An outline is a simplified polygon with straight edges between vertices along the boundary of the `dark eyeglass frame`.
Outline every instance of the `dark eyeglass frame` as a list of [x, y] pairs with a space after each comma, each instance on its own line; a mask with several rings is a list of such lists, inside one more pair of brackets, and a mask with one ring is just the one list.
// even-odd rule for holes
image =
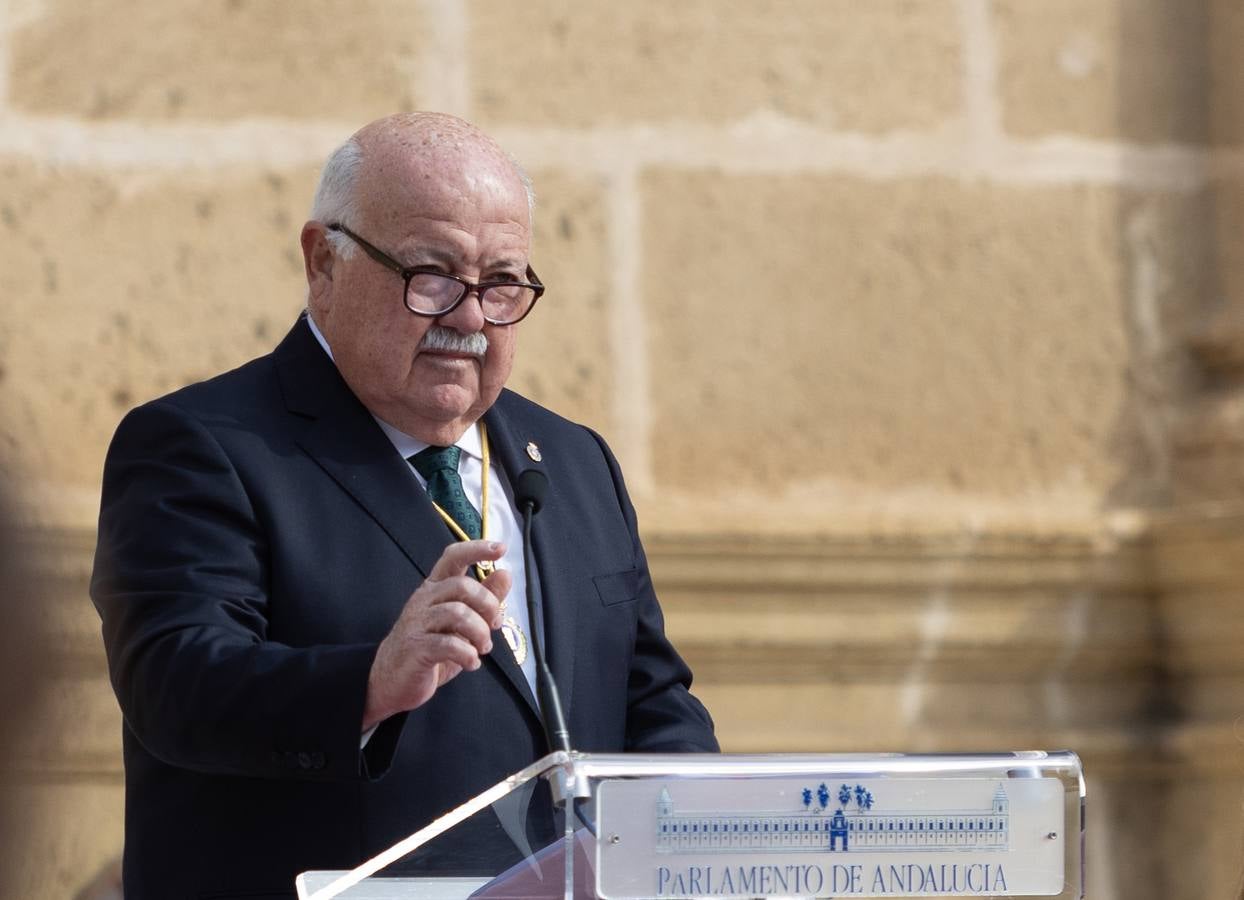
[[[332, 223], [325, 226], [328, 231], [340, 232], [360, 246], [370, 258], [399, 275], [403, 280], [403, 305], [413, 314], [428, 318], [439, 318], [452, 312], [473, 292], [479, 299], [483, 313], [483, 292], [496, 287], [520, 287], [534, 291], [534, 297], [522, 315], [515, 319], [506, 321], [496, 320], [484, 314], [485, 322], [497, 326], [515, 325], [527, 316], [544, 293], [545, 287], [529, 264], [526, 269], [527, 282], [500, 280], [481, 282], [472, 282], [455, 274], [437, 271], [426, 266], [407, 267], [340, 223]], [[415, 309], [409, 303], [410, 282], [417, 275], [434, 275], [456, 282], [462, 286], [462, 294], [444, 310], [432, 312]]]

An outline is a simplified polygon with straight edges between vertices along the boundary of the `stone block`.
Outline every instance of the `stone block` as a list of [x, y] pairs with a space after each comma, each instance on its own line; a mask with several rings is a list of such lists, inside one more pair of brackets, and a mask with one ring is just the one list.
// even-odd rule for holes
[[1014, 136], [1031, 137], [1059, 134], [1143, 142], [1204, 142], [1208, 137], [1209, 24], [1205, 0], [1174, 4], [1164, 0], [1050, 0], [1036, 4], [1027, 0], [996, 0], [991, 7], [996, 33], [999, 87], [1005, 130]]
[[[1244, 228], [1244, 170], [1229, 178], [1221, 178], [1212, 184], [1216, 230], [1214, 249], [1216, 253], [1217, 273], [1225, 316], [1234, 326], [1244, 322], [1244, 243], [1238, 238]], [[1244, 115], [1242, 118], [1240, 129], [1244, 132]]]
[[[858, 678], [841, 681], [790, 681], [743, 684], [697, 681], [695, 691], [712, 713], [723, 750], [730, 752], [965, 752], [986, 747], [996, 749], [1071, 747], [1081, 752], [1104, 745], [1121, 744], [1136, 749], [1143, 745], [1137, 724], [1129, 717], [1145, 700], [1142, 687], [1121, 682], [1029, 684], [1009, 680], [999, 671], [988, 684], [980, 681], [949, 683], [925, 679], [917, 668], [905, 683]], [[1084, 717], [1062, 714], [1059, 705], [1061, 697], [1078, 706]], [[1092, 712], [1106, 714], [1092, 720]]]
[[0, 888], [8, 888], [4, 896], [30, 898], [72, 898], [101, 868], [120, 855], [123, 846], [124, 792], [120, 782], [62, 781], [9, 785], [6, 798], [16, 809], [25, 810], [15, 842], [6, 846], [6, 865]]
[[1173, 455], [1171, 469], [1173, 499], [1179, 504], [1238, 502], [1244, 495], [1244, 432], [1244, 390], [1234, 386], [1206, 394], [1189, 402], [1176, 422], [1171, 440]]
[[[1240, 847], [1244, 842], [1240, 802], [1244, 789], [1238, 770], [1230, 775], [1216, 778], [1197, 778], [1173, 768], [1162, 776], [1129, 776], [1117, 779], [1088, 778], [1089, 837], [1096, 832], [1097, 844], [1105, 853], [1093, 854], [1093, 842], [1089, 847], [1090, 885], [1109, 889], [1089, 892], [1087, 896], [1105, 896], [1122, 900], [1164, 900], [1175, 897], [1200, 900], [1238, 896], [1241, 874]], [[1105, 820], [1115, 824], [1107, 831], [1091, 824]], [[1086, 771], [1092, 773], [1091, 762], [1086, 760]]]
[[537, 0], [516, 4], [503, 0], [470, 0], [473, 101], [477, 116], [488, 123], [563, 126], [611, 125], [638, 122], [728, 122], [764, 111], [839, 129], [870, 132], [933, 128], [958, 112], [961, 88], [961, 52], [955, 4], [941, 0], [869, 0], [778, 0], [732, 5], [715, 0], [638, 0], [626, 3]]
[[361, 123], [385, 113], [414, 108], [413, 60], [421, 51], [421, 35], [427, 34], [421, 4], [396, 0], [361, 0], [344, 6], [326, 0], [286, 3], [245, 0], [129, 0], [120, 4], [103, 0], [45, 0], [42, 12], [11, 36], [10, 102], [19, 109], [44, 114], [76, 115], [92, 119], [134, 118], [152, 120], [280, 116], [323, 119], [337, 117]]
[[521, 325], [516, 360], [510, 386], [562, 415], [608, 433], [612, 429], [613, 358], [608, 305], [618, 299], [608, 297], [610, 277], [603, 190], [600, 180], [573, 177], [549, 170], [533, 175], [537, 197], [532, 264], [548, 289], [531, 314]]
[[[655, 472], [662, 494], [711, 502], [760, 528], [807, 530], [830, 526], [857, 507], [881, 519], [913, 513], [932, 523], [947, 515], [1092, 515], [1132, 482], [1154, 477], [1128, 362], [1134, 354], [1132, 272], [1143, 262], [1154, 287], [1151, 305], [1181, 294], [1180, 269], [1129, 244], [1125, 233], [1134, 197], [1099, 185], [1016, 187], [927, 178], [884, 183], [838, 176], [729, 176], [711, 172], [654, 170], [644, 178], [643, 298], [648, 325]], [[1152, 239], [1160, 246], [1183, 219], [1177, 198], [1165, 198], [1150, 210]]]
[[7, 301], [0, 319], [0, 453], [9, 476], [97, 491], [104, 453], [120, 416], [138, 403], [225, 370], [274, 348], [305, 305], [305, 285], [297, 236], [307, 212], [317, 173], [313, 170], [146, 174], [99, 174], [81, 170], [46, 168], [12, 160], [0, 162], [0, 286]]
[[1210, 28], [1208, 37], [1210, 73], [1209, 91], [1212, 138], [1217, 145], [1244, 146], [1244, 95], [1239, 88], [1244, 79], [1244, 56], [1239, 52], [1244, 43], [1244, 6], [1235, 0], [1204, 0], [1208, 3]]
[[23, 719], [26, 725], [9, 739], [9, 752], [25, 770], [73, 777], [88, 773], [97, 780], [120, 779], [122, 772], [122, 717], [108, 676], [101, 646], [97, 651], [100, 663], [97, 670], [85, 672], [68, 669], [50, 674], [42, 688], [43, 704]]

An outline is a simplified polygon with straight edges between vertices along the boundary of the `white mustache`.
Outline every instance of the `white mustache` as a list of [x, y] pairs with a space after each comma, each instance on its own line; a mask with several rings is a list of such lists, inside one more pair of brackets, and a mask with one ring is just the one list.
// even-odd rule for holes
[[425, 333], [417, 349], [422, 350], [442, 351], [467, 354], [483, 358], [488, 348], [488, 339], [481, 331], [465, 335], [448, 327], [434, 325]]

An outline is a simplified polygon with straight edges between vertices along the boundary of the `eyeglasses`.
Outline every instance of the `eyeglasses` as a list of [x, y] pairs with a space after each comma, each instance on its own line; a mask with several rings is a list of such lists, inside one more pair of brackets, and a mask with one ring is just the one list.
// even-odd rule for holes
[[446, 315], [455, 309], [472, 293], [477, 294], [485, 321], [493, 325], [512, 325], [525, 318], [546, 289], [529, 264], [526, 270], [527, 282], [500, 280], [474, 283], [453, 274], [434, 271], [422, 266], [406, 267], [340, 223], [326, 225], [328, 230], [342, 233], [356, 243], [374, 260], [399, 275], [404, 281], [404, 304], [409, 311], [417, 315], [434, 318]]

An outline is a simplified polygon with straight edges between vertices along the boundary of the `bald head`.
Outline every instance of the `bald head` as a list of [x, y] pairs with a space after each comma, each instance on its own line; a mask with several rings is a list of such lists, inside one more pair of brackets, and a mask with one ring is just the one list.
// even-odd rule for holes
[[391, 149], [429, 160], [477, 153], [482, 156], [492, 156], [513, 166], [504, 150], [489, 136], [468, 121], [447, 114], [428, 112], [398, 113], [362, 126], [351, 138], [366, 151], [384, 152]]
[[[329, 156], [321, 175], [311, 211], [311, 219], [323, 222], [342, 222], [356, 229], [368, 227], [367, 217], [384, 216], [385, 205], [392, 205], [396, 186], [402, 186], [408, 199], [418, 203], [422, 194], [437, 187], [458, 191], [464, 199], [483, 191], [494, 196], [520, 186], [526, 198], [529, 222], [534, 212], [534, 191], [526, 171], [493, 139], [468, 121], [443, 113], [417, 112], [392, 115], [375, 121], [360, 129]], [[343, 255], [351, 254], [354, 248], [343, 235], [333, 234], [330, 238]]]
[[472, 283], [527, 282], [531, 233], [530, 188], [521, 170], [493, 139], [460, 118], [419, 112], [392, 116], [367, 125], [333, 153], [325, 167], [309, 221], [304, 225], [301, 238], [308, 284], [308, 308], [349, 388], [377, 418], [427, 443], [444, 446], [452, 443], [493, 404], [511, 371], [518, 327], [487, 320], [479, 291], [463, 293], [458, 304], [437, 315], [418, 314], [407, 295], [414, 269]]

